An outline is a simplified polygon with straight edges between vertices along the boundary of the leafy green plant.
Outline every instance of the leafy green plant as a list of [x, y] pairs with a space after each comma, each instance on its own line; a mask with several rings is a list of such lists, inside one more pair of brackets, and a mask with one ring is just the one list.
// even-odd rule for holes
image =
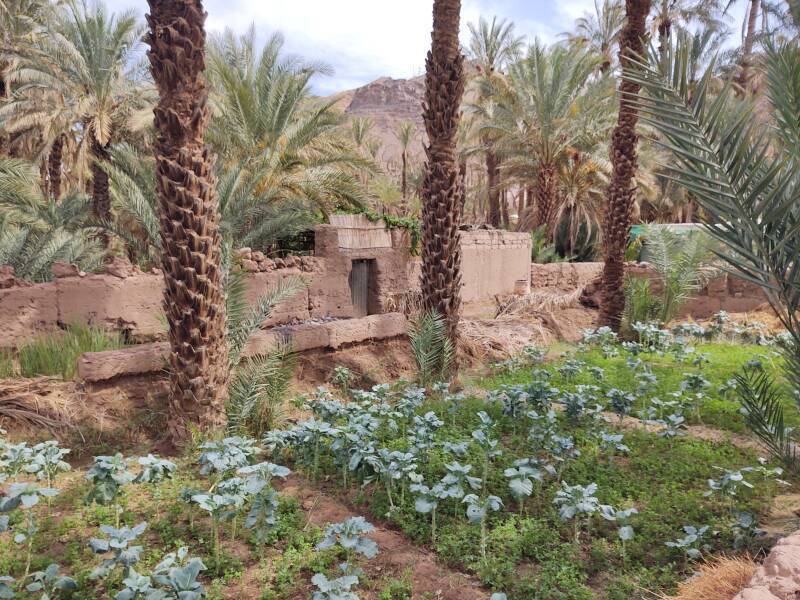
[[110, 557], [104, 559], [102, 563], [89, 574], [92, 579], [105, 578], [117, 567], [122, 567], [123, 577], [128, 577], [132, 566], [139, 562], [143, 546], [130, 546], [130, 543], [140, 536], [147, 527], [147, 522], [142, 522], [131, 528], [125, 526], [118, 528], [108, 525], [101, 525], [100, 530], [107, 538], [90, 538], [89, 545], [94, 554], [106, 554], [111, 553]]
[[[586, 516], [586, 530], [589, 531], [592, 515], [602, 509], [596, 494], [598, 487], [596, 483], [592, 483], [587, 486], [577, 485], [571, 486], [562, 481], [562, 488], [557, 491], [553, 503], [559, 507], [559, 517], [565, 522], [581, 516]], [[575, 519], [575, 539], [578, 540], [580, 535], [580, 521]]]
[[708, 524], [699, 528], [691, 525], [683, 525], [683, 532], [687, 535], [674, 539], [676, 540], [664, 542], [666, 546], [676, 548], [681, 550], [685, 553], [687, 557], [693, 560], [700, 558], [702, 549], [701, 541], [709, 528]]
[[59, 564], [51, 563], [47, 568], [41, 571], [37, 571], [30, 574], [32, 582], [26, 585], [26, 591], [33, 593], [41, 593], [40, 600], [53, 600], [71, 592], [77, 589], [77, 584], [75, 580], [70, 577], [59, 574]]
[[[13, 483], [5, 490], [5, 494], [0, 500], [0, 513], [6, 513], [21, 507], [25, 514], [25, 521], [24, 528], [19, 528], [14, 535], [13, 539], [15, 543], [20, 544], [25, 543], [25, 567], [22, 581], [26, 580], [30, 571], [34, 537], [38, 530], [36, 519], [31, 509], [39, 503], [40, 498], [50, 499], [58, 494], [59, 490], [52, 488], [46, 488], [30, 482], [23, 482], [19, 483]], [[9, 518], [4, 516], [0, 520], [0, 532], [9, 528]]]
[[275, 477], [285, 478], [290, 474], [290, 470], [286, 467], [267, 462], [240, 468], [237, 473], [247, 476], [244, 487], [244, 491], [251, 500], [250, 507], [244, 522], [246, 528], [253, 531], [256, 541], [260, 543], [265, 543], [269, 534], [274, 530], [277, 524], [278, 494], [271, 484], [271, 480]]
[[443, 316], [435, 312], [427, 312], [412, 320], [409, 330], [409, 336], [413, 356], [416, 362], [419, 382], [423, 386], [427, 386], [435, 382], [448, 379], [454, 364], [455, 352], [448, 335], [447, 324]]
[[199, 558], [190, 558], [186, 547], [181, 547], [175, 552], [169, 553], [155, 566], [150, 575], [141, 575], [131, 568], [122, 583], [125, 587], [114, 596], [114, 600], [134, 600], [140, 598], [151, 600], [158, 600], [172, 598], [183, 600], [198, 600], [206, 594], [202, 584], [198, 579], [199, 573], [207, 568]]
[[632, 516], [639, 513], [636, 508], [617, 510], [608, 505], [601, 505], [600, 509], [600, 513], [603, 518], [608, 521], [616, 522], [619, 526], [617, 533], [622, 545], [623, 558], [626, 556], [626, 543], [634, 538], [634, 529], [629, 523]]
[[345, 575], [336, 579], [330, 580], [322, 573], [318, 573], [313, 576], [311, 581], [317, 589], [312, 595], [312, 600], [358, 600], [358, 595], [350, 591], [359, 581], [358, 577], [354, 575]]
[[259, 454], [264, 451], [257, 445], [257, 441], [251, 438], [232, 436], [218, 441], [203, 442], [200, 446], [201, 452], [199, 459], [201, 475], [215, 474], [218, 478], [222, 478], [249, 464]]
[[341, 365], [337, 365], [332, 372], [331, 381], [332, 384], [342, 390], [345, 395], [349, 394], [350, 388], [355, 377], [355, 374], [349, 369]]
[[410, 491], [416, 495], [414, 506], [416, 512], [431, 515], [431, 543], [436, 544], [437, 526], [437, 522], [436, 515], [439, 502], [448, 498], [448, 494], [441, 482], [437, 483], [431, 488], [425, 484], [422, 475], [416, 474], [412, 479], [413, 483], [410, 486]]
[[157, 484], [169, 479], [172, 479], [177, 468], [177, 466], [171, 461], [159, 458], [151, 454], [137, 459], [138, 464], [142, 467], [142, 471], [134, 478], [134, 483], [148, 483]]
[[25, 473], [35, 474], [38, 480], [44, 480], [48, 488], [51, 487], [58, 474], [70, 470], [70, 464], [61, 459], [71, 452], [69, 449], [59, 448], [59, 442], [54, 439], [34, 445], [31, 449], [31, 455], [24, 467]]
[[341, 570], [347, 575], [356, 574], [353, 562], [354, 554], [360, 554], [370, 559], [378, 555], [378, 547], [377, 543], [365, 535], [374, 531], [374, 526], [368, 522], [361, 516], [347, 518], [344, 522], [327, 525], [323, 538], [317, 545], [317, 549], [324, 549], [339, 546], [344, 549], [346, 557], [345, 562], [341, 565]]
[[497, 496], [493, 495], [479, 496], [475, 494], [468, 494], [463, 498], [462, 502], [467, 504], [466, 514], [470, 523], [476, 523], [480, 525], [480, 547], [482, 560], [486, 561], [487, 555], [487, 520], [489, 511], [499, 511], [503, 506], [502, 500]]
[[135, 476], [127, 470], [127, 463], [120, 452], [112, 456], [95, 456], [93, 465], [86, 474], [86, 479], [92, 483], [92, 487], [87, 497], [87, 502], [95, 502], [99, 504], [110, 504], [115, 501], [122, 487], [132, 482]]

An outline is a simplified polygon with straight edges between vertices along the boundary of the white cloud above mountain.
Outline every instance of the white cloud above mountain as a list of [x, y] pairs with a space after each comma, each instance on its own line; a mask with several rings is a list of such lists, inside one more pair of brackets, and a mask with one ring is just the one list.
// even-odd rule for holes
[[[315, 79], [314, 86], [318, 93], [327, 94], [360, 86], [382, 76], [405, 78], [422, 73], [430, 39], [432, 0], [339, 0], [206, 0], [204, 4], [209, 14], [207, 25], [210, 31], [221, 31], [227, 28], [243, 32], [253, 23], [260, 38], [264, 38], [273, 31], [280, 30], [285, 35], [287, 50], [308, 59], [325, 62], [333, 68], [334, 75]], [[467, 22], [476, 22], [479, 16], [507, 18], [514, 21], [519, 33], [549, 41], [557, 40], [559, 33], [570, 28], [576, 18], [593, 9], [593, 0], [463, 0], [462, 19], [462, 40], [467, 41]], [[142, 14], [147, 10], [146, 0], [106, 0], [115, 9], [134, 8]]]

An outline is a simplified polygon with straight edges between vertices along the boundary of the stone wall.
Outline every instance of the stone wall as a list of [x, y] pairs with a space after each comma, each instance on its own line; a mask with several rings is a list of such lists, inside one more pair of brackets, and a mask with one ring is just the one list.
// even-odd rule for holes
[[[747, 312], [755, 310], [767, 302], [767, 298], [762, 289], [756, 285], [726, 273], [720, 273], [691, 300], [684, 305], [678, 316], [685, 317], [690, 315], [700, 319], [707, 318], [721, 310], [729, 312]], [[591, 284], [602, 275], [603, 263], [567, 263], [531, 264], [531, 288], [538, 289], [568, 292]], [[633, 276], [650, 278], [654, 291], [658, 291], [660, 283], [654, 271], [645, 263], [629, 263], [626, 267], [626, 271]]]
[[735, 596], [732, 600], [794, 600], [800, 596], [800, 531], [778, 541], [759, 568], [755, 572], [745, 589]]
[[[102, 274], [92, 274], [63, 272], [51, 282], [0, 289], [0, 347], [13, 347], [37, 334], [56, 330], [71, 323], [90, 323], [127, 333], [137, 340], [157, 339], [167, 331], [162, 309], [163, 295], [163, 277], [160, 272], [144, 273], [132, 267], [124, 271], [112, 269]], [[324, 316], [349, 316], [349, 295], [347, 305], [332, 302], [310, 303], [311, 286], [280, 305], [264, 324], [269, 325]], [[312, 272], [305, 272], [297, 268], [284, 268], [269, 272], [248, 274], [246, 281], [248, 302], [254, 303], [263, 292], [283, 279], [295, 275], [314, 281], [324, 279], [325, 265], [321, 264]]]
[[[373, 340], [389, 339], [405, 335], [407, 331], [407, 321], [402, 313], [387, 313], [358, 318], [284, 326], [258, 331], [250, 338], [244, 351], [245, 357], [269, 352], [284, 343], [289, 342], [293, 351], [298, 352], [320, 349], [338, 349], [343, 346]], [[85, 382], [97, 382], [120, 378], [158, 373], [166, 368], [170, 350], [168, 342], [154, 342], [108, 351], [84, 353], [77, 361], [77, 377]]]

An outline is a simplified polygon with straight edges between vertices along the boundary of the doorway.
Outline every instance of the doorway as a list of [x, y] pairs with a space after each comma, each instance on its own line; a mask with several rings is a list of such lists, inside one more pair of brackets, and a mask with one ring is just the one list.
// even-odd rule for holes
[[362, 317], [379, 312], [379, 307], [377, 303], [377, 292], [375, 271], [376, 267], [374, 259], [357, 259], [352, 261], [351, 269], [349, 277], [349, 283], [351, 294], [351, 299], [354, 309], [354, 317]]

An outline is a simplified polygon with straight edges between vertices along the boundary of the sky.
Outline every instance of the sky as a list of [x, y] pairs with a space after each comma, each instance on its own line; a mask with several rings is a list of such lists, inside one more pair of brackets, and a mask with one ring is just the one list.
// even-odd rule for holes
[[[325, 95], [358, 87], [383, 76], [405, 78], [421, 74], [424, 69], [424, 59], [430, 44], [430, 37], [432, 0], [205, 0], [204, 5], [208, 13], [207, 30], [220, 32], [227, 27], [243, 33], [252, 23], [261, 39], [278, 29], [285, 35], [287, 51], [315, 61], [322, 61], [333, 69], [333, 75], [315, 78], [313, 85], [315, 93]], [[576, 18], [593, 9], [593, 0], [462, 0], [462, 42], [468, 40], [466, 23], [477, 22], [480, 15], [490, 18], [495, 15], [514, 21], [519, 34], [549, 42], [557, 40], [559, 33], [571, 29]], [[116, 10], [132, 8], [142, 15], [147, 11], [147, 0], [105, 0]]]

